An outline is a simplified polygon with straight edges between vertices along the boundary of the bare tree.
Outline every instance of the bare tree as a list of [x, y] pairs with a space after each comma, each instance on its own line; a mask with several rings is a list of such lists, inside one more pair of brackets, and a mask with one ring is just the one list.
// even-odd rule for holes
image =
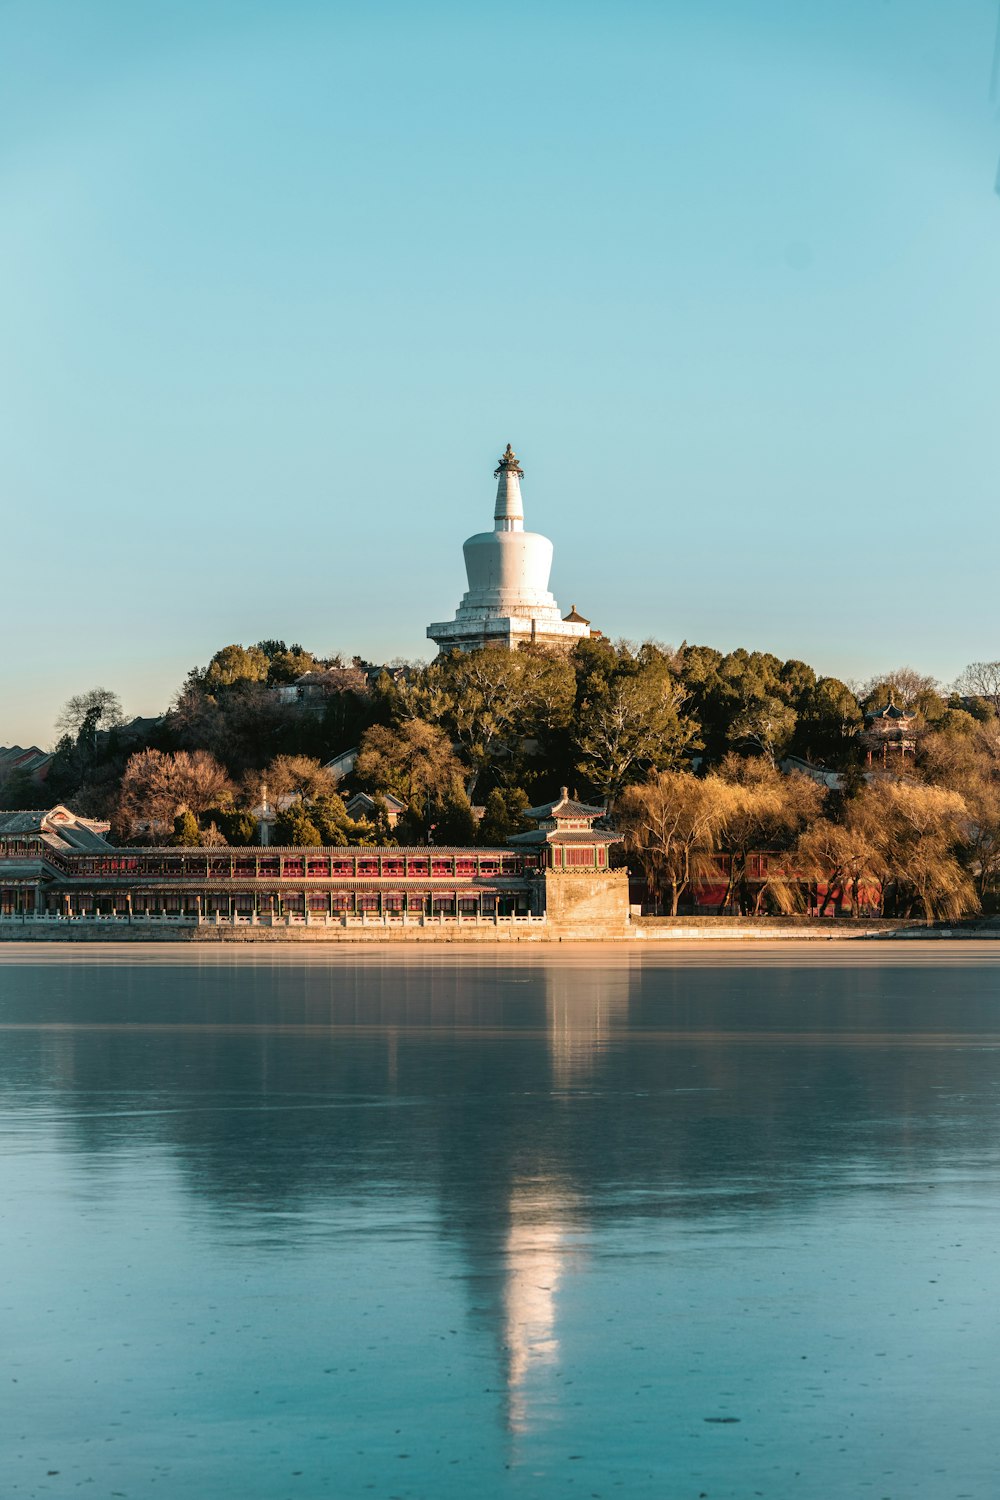
[[249, 772], [243, 783], [244, 795], [252, 804], [263, 800], [265, 788], [268, 800], [275, 806], [296, 798], [311, 802], [317, 798], [335, 795], [339, 779], [317, 759], [302, 755], [278, 755], [263, 770]]
[[55, 723], [57, 735], [67, 735], [76, 740], [88, 719], [94, 731], [111, 729], [125, 723], [121, 701], [112, 690], [102, 687], [96, 687], [86, 692], [72, 696], [60, 711]]
[[905, 707], [922, 714], [926, 720], [939, 719], [945, 708], [942, 685], [932, 676], [920, 673], [908, 666], [903, 666], [870, 678], [855, 689], [857, 698], [867, 712], [887, 706], [890, 699], [899, 707]]
[[979, 698], [991, 704], [995, 711], [1000, 712], [1000, 661], [971, 662], [957, 678], [954, 687], [955, 692], [965, 697]]
[[217, 807], [231, 799], [234, 789], [226, 771], [211, 754], [203, 750], [189, 752], [181, 750], [172, 756], [168, 776], [169, 786], [178, 806], [188, 809], [198, 816], [213, 807]]
[[130, 757], [122, 777], [120, 798], [122, 813], [129, 822], [167, 826], [176, 812], [176, 801], [170, 783], [172, 757], [160, 751], [149, 749], [137, 753]]
[[197, 816], [230, 799], [233, 789], [226, 772], [211, 755], [204, 751], [178, 751], [174, 756], [155, 750], [144, 750], [130, 757], [122, 778], [120, 800], [122, 812], [132, 823], [147, 824], [155, 828], [169, 826], [176, 815], [186, 810]]

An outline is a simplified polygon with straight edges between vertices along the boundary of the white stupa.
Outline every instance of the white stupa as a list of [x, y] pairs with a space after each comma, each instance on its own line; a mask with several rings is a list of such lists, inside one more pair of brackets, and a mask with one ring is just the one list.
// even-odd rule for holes
[[520, 481], [524, 474], [509, 443], [494, 474], [498, 481], [493, 530], [473, 535], [463, 545], [468, 587], [453, 620], [429, 624], [426, 634], [443, 652], [454, 649], [471, 650], [489, 645], [510, 649], [531, 642], [567, 648], [592, 634], [590, 623], [573, 609], [564, 619], [548, 585], [554, 550], [551, 541], [540, 534], [525, 531]]

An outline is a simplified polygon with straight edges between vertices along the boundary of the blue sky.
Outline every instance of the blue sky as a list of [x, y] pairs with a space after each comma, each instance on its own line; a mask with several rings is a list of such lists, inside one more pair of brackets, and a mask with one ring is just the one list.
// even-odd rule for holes
[[375, 658], [430, 655], [424, 625], [451, 614], [464, 588], [461, 540], [490, 523], [495, 459], [509, 438], [524, 461], [527, 524], [555, 540], [554, 592], [615, 636], [765, 648], [847, 678], [906, 662], [950, 680], [969, 659], [1000, 657], [997, 605], [1000, 305], [1000, 119], [987, 97], [997, 10], [986, 0], [728, 0], [342, 5], [301, 0], [8, 0], [0, 9], [0, 462], [6, 648], [0, 662], [0, 742], [48, 742], [64, 698], [99, 683], [117, 689], [131, 714], [158, 711], [188, 671], [224, 643], [274, 636]]

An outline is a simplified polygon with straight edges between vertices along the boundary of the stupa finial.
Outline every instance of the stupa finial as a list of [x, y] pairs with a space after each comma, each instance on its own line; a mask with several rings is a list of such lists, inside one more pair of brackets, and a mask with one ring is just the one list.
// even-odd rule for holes
[[501, 473], [513, 473], [519, 478], [524, 477], [523, 471], [509, 442], [506, 449], [499, 461], [498, 466], [494, 471], [494, 478], [499, 477]]

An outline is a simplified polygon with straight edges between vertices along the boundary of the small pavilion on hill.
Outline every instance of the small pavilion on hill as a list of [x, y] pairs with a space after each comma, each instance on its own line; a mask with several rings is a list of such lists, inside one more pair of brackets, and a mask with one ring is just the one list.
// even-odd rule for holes
[[867, 762], [869, 766], [878, 763], [887, 768], [895, 760], [904, 761], [909, 756], [914, 756], [916, 749], [916, 715], [896, 706], [890, 693], [889, 701], [883, 708], [866, 713], [864, 739], [867, 749]]

